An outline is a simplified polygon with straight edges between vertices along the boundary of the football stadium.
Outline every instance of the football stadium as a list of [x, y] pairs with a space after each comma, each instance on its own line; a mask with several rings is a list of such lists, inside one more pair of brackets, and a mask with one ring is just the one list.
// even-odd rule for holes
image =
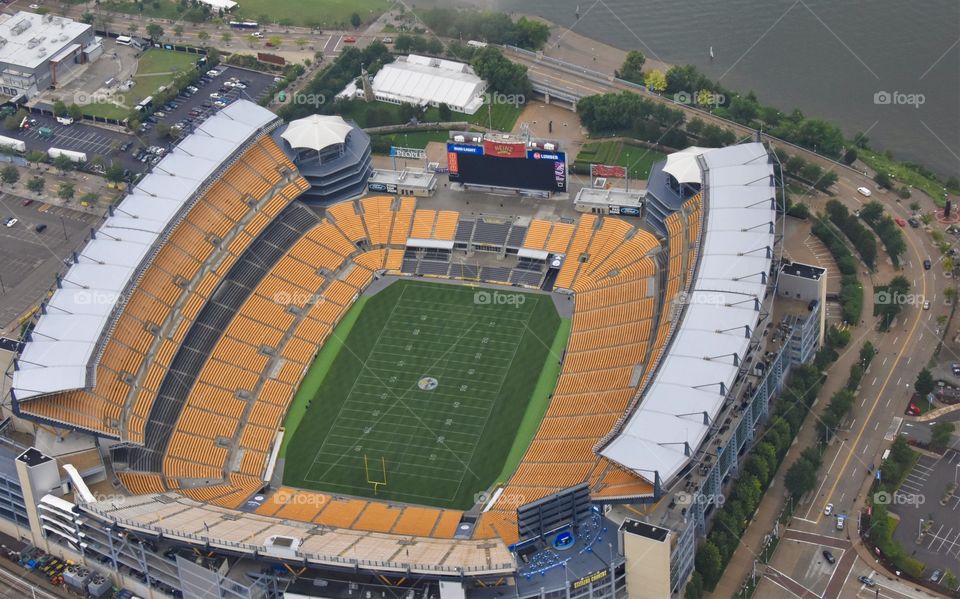
[[[678, 592], [693, 569], [693, 552], [716, 503], [792, 365], [808, 360], [822, 331], [821, 308], [787, 315], [774, 306], [781, 244], [776, 155], [757, 142], [677, 153], [652, 169], [641, 218], [588, 213], [559, 219], [505, 206], [495, 214], [391, 193], [307, 203], [312, 186], [331, 190], [324, 159], [356, 160], [356, 170], [340, 163], [329, 173], [369, 173], [369, 142], [338, 127], [333, 139], [240, 100], [211, 117], [177, 145], [95, 228], [30, 322], [9, 375], [15, 416], [36, 426], [37, 442], [14, 459], [24, 507], [16, 536], [74, 563], [74, 575], [108, 576], [143, 597], [667, 597]], [[480, 153], [459, 144], [460, 179], [483, 186]], [[539, 152], [528, 157], [558, 189], [566, 158]], [[305, 146], [322, 156], [309, 181], [299, 172]], [[284, 133], [293, 126], [303, 143], [291, 145]], [[361, 142], [361, 154], [343, 150]]]

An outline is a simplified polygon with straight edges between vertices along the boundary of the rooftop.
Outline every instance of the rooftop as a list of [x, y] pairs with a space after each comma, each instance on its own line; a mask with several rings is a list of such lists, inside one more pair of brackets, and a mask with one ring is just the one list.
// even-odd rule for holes
[[827, 271], [824, 268], [797, 262], [789, 264], [784, 264], [781, 269], [781, 274], [786, 274], [818, 281], [822, 275]]
[[418, 103], [447, 103], [451, 108], [473, 114], [484, 103], [481, 95], [486, 86], [485, 82], [475, 74], [470, 66], [463, 63], [425, 57], [411, 54], [384, 65], [376, 74], [373, 81], [373, 87], [375, 94], [388, 96], [407, 101]]
[[344, 144], [353, 127], [340, 116], [314, 114], [307, 117], [292, 121], [280, 135], [292, 148], [314, 150], [319, 152], [335, 144]]
[[665, 540], [669, 532], [667, 528], [661, 528], [647, 523], [631, 519], [627, 519], [620, 525], [620, 530], [661, 542]]
[[4, 63], [30, 69], [35, 68], [67, 47], [79, 36], [90, 30], [92, 26], [64, 17], [21, 11], [0, 22], [0, 63]]

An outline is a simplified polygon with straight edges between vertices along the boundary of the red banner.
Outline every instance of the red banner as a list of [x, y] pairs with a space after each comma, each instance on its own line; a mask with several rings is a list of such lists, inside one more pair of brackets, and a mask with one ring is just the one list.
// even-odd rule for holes
[[286, 64], [284, 57], [268, 53], [258, 52], [257, 57], [260, 62], [261, 62], [283, 66]]
[[526, 158], [526, 153], [527, 149], [525, 143], [509, 142], [500, 142], [493, 140], [484, 140], [483, 145], [485, 155], [505, 158]]
[[454, 174], [458, 174], [458, 158], [456, 152], [448, 152], [448, 168], [450, 173]]
[[603, 177], [626, 178], [626, 168], [622, 166], [593, 164], [591, 168], [591, 175], [594, 177]]

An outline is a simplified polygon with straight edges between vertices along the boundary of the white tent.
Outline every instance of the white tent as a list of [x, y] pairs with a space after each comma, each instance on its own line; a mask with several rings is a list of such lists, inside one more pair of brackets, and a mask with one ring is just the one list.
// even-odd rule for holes
[[353, 127], [341, 117], [315, 114], [291, 122], [280, 136], [295, 149], [311, 149], [319, 152], [328, 147], [335, 144], [343, 144]]
[[442, 103], [448, 105], [453, 111], [470, 114], [475, 114], [483, 104], [483, 94], [486, 88], [486, 83], [474, 73], [471, 67], [466, 64], [409, 54], [383, 66], [375, 75], [372, 86], [376, 99], [393, 103], [406, 103], [437, 106]]

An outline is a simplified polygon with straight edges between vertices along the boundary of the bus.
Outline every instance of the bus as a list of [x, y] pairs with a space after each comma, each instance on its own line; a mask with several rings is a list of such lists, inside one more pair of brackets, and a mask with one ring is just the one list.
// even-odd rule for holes
[[143, 112], [148, 111], [152, 108], [152, 104], [153, 100], [152, 96], [148, 96], [135, 106], [135, 110], [138, 112]]
[[259, 28], [258, 22], [248, 21], [230, 21], [230, 25], [232, 28], [244, 30], [255, 30]]

